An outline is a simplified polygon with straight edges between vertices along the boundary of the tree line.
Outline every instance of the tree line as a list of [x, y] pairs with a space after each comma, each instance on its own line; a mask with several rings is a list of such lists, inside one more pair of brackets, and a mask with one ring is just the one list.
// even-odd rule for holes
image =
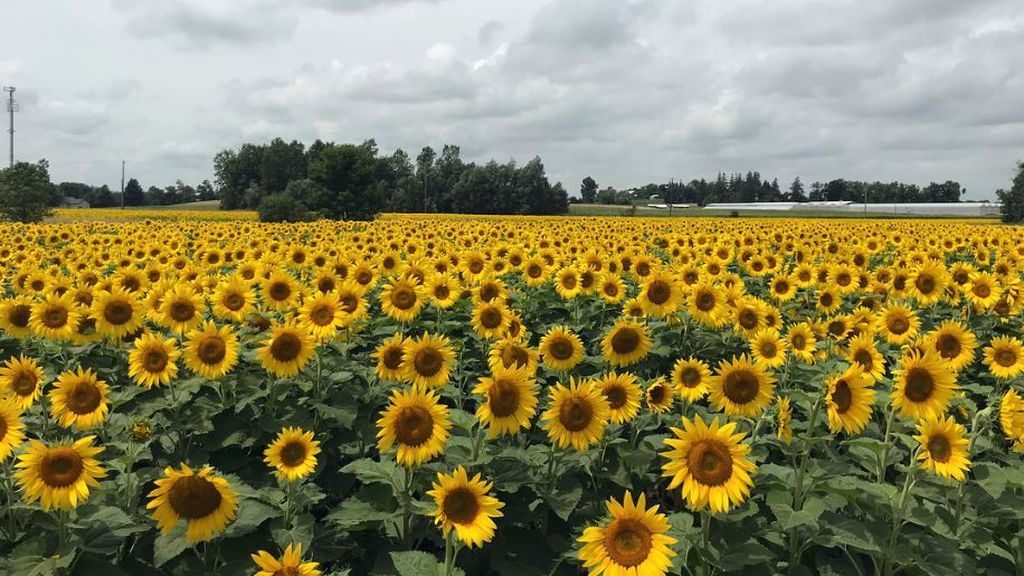
[[[124, 205], [133, 207], [150, 206], [163, 206], [218, 199], [218, 195], [209, 180], [203, 180], [199, 185], [194, 187], [179, 180], [163, 188], [155, 186], [144, 189], [137, 179], [132, 178], [127, 181], [124, 191]], [[96, 186], [78, 182], [62, 182], [55, 185], [54, 195], [51, 201], [51, 206], [59, 206], [63, 198], [77, 198], [89, 202], [91, 208], [99, 208], [121, 206], [120, 192], [111, 191], [108, 185]]]
[[628, 190], [617, 190], [612, 187], [600, 188], [595, 180], [588, 176], [581, 183], [580, 198], [583, 203], [616, 204], [630, 204], [634, 200], [648, 200], [656, 197], [662, 202], [672, 204], [693, 204], [769, 202], [846, 201], [882, 203], [935, 203], [958, 202], [966, 191], [957, 181], [933, 182], [924, 187], [900, 182], [884, 183], [837, 179], [826, 182], [814, 182], [807, 188], [799, 177], [795, 178], [787, 189], [781, 189], [777, 179], [768, 180], [755, 171], [730, 174], [719, 173], [715, 180], [695, 179], [689, 182], [675, 181], [658, 184], [652, 183]]
[[381, 153], [373, 139], [357, 144], [341, 144], [317, 140], [307, 147], [303, 143], [276, 138], [267, 144], [246, 143], [238, 148], [220, 151], [214, 158], [215, 179], [222, 209], [258, 209], [265, 220], [294, 220], [315, 217], [368, 219], [380, 212], [503, 214], [563, 214], [568, 210], [568, 195], [560, 183], [550, 184], [541, 159], [537, 157], [522, 165], [492, 161], [482, 164], [463, 161], [459, 146], [445, 145], [439, 154], [427, 145], [414, 159], [401, 148], [389, 155]]

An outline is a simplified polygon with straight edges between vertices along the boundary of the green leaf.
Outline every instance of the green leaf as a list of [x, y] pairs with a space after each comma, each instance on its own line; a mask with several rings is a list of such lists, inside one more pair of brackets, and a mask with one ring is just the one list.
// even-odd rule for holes
[[158, 536], [154, 542], [154, 566], [158, 568], [162, 566], [179, 555], [184, 551], [192, 546], [185, 536], [185, 523], [181, 521], [170, 534]]
[[434, 556], [426, 552], [418, 551], [409, 551], [405, 552], [391, 552], [390, 555], [393, 563], [398, 572], [399, 576], [424, 576], [428, 575], [439, 574], [439, 569], [443, 571], [443, 564], [439, 562]]
[[345, 529], [351, 529], [370, 524], [376, 524], [389, 520], [396, 520], [400, 517], [396, 511], [377, 510], [371, 504], [355, 498], [351, 498], [344, 501], [326, 517], [327, 521], [332, 522]]
[[828, 530], [833, 534], [840, 543], [844, 543], [850, 547], [871, 553], [879, 553], [881, 549], [879, 540], [876, 535], [868, 525], [854, 518], [834, 516], [824, 523]]
[[718, 562], [719, 567], [728, 572], [737, 570], [744, 567], [773, 561], [776, 557], [767, 547], [755, 541], [748, 541], [738, 545], [730, 546], [725, 550], [721, 558]]
[[81, 549], [103, 555], [108, 555], [116, 552], [125, 538], [133, 534], [149, 530], [151, 526], [136, 523], [124, 512], [118, 508], [106, 506], [84, 513], [83, 517], [88, 519], [89, 527], [82, 536]]
[[367, 458], [363, 458], [352, 462], [342, 468], [341, 472], [353, 474], [362, 482], [366, 484], [381, 483], [396, 486], [400, 485], [400, 469], [394, 461], [387, 459], [380, 462]]
[[996, 465], [991, 463], [978, 463], [973, 466], [973, 474], [978, 485], [982, 488], [994, 499], [998, 499], [1002, 494], [1006, 486], [1008, 478], [1006, 473], [1003, 469]]
[[570, 480], [563, 480], [552, 494], [544, 496], [544, 500], [556, 515], [566, 522], [575, 509], [579, 502], [582, 496], [583, 490], [578, 480], [572, 477], [565, 477]]
[[239, 500], [237, 517], [224, 534], [229, 537], [241, 536], [252, 532], [264, 522], [271, 518], [281, 515], [281, 511], [276, 507], [259, 500], [251, 498], [243, 498]]

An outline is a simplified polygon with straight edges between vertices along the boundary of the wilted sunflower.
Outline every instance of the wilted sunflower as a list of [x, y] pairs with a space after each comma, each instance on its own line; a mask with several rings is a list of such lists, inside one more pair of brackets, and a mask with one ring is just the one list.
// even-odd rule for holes
[[968, 449], [969, 442], [965, 435], [965, 429], [950, 416], [945, 418], [939, 417], [928, 417], [918, 422], [917, 427], [919, 434], [914, 437], [923, 449], [917, 454], [923, 468], [945, 478], [963, 482], [970, 465]]
[[550, 406], [542, 417], [550, 440], [562, 449], [571, 445], [574, 449], [581, 452], [586, 450], [601, 439], [608, 421], [610, 408], [607, 401], [598, 387], [588, 380], [578, 381], [571, 379], [568, 387], [560, 383], [550, 388]]
[[401, 368], [403, 380], [415, 385], [431, 387], [442, 387], [447, 384], [452, 366], [455, 360], [455, 354], [450, 345], [450, 340], [445, 336], [425, 333], [419, 338], [407, 338], [404, 344], [404, 351]]
[[792, 442], [793, 432], [790, 425], [792, 418], [792, 413], [790, 401], [788, 397], [779, 395], [776, 400], [777, 410], [777, 437], [788, 445]]
[[594, 385], [601, 391], [607, 401], [609, 409], [609, 422], [616, 424], [621, 424], [633, 420], [639, 412], [641, 395], [641, 390], [634, 375], [628, 372], [619, 374], [611, 372], [595, 381]]
[[489, 494], [493, 488], [493, 483], [482, 481], [480, 473], [470, 479], [464, 467], [460, 466], [450, 475], [439, 472], [431, 490], [425, 493], [434, 499], [436, 507], [433, 513], [436, 524], [440, 526], [445, 537], [454, 529], [458, 538], [469, 548], [479, 547], [493, 539], [496, 528], [493, 518], [501, 517], [504, 504]]
[[153, 333], [147, 333], [135, 340], [133, 349], [129, 354], [129, 375], [136, 384], [149, 388], [156, 387], [169, 384], [177, 375], [178, 369], [176, 362], [180, 355], [173, 338], [164, 338], [160, 335]]
[[18, 458], [15, 476], [27, 502], [41, 501], [42, 510], [60, 509], [69, 510], [88, 500], [90, 489], [99, 487], [99, 479], [106, 476], [106, 471], [95, 457], [103, 451], [102, 447], [92, 445], [96, 436], [86, 436], [69, 445], [64, 444], [48, 445], [33, 439], [27, 448]]
[[663, 467], [662, 476], [671, 478], [669, 490], [680, 487], [690, 509], [696, 512], [709, 507], [712, 514], [724, 513], [743, 502], [749, 495], [753, 484], [751, 477], [757, 466], [749, 460], [750, 445], [741, 443], [745, 435], [741, 433], [735, 433], [736, 422], [720, 425], [717, 416], [708, 426], [699, 414], [693, 420], [683, 418], [683, 429], [671, 427], [675, 438], [667, 438], [664, 443], [671, 449], [660, 454], [669, 460]]
[[193, 290], [191, 286], [185, 285], [179, 285], [165, 294], [161, 300], [159, 311], [159, 318], [162, 325], [179, 334], [183, 334], [195, 328], [202, 321], [202, 310], [204, 302]]
[[871, 416], [875, 395], [875, 391], [870, 387], [871, 379], [858, 364], [853, 364], [845, 372], [826, 381], [826, 402], [828, 409], [828, 421], [830, 430], [834, 433], [841, 431], [851, 434], [858, 434], [865, 428]]
[[500, 370], [524, 370], [531, 375], [536, 373], [539, 353], [521, 340], [510, 338], [504, 338], [492, 344], [488, 356], [488, 365], [492, 372], [496, 372]]
[[400, 333], [396, 332], [392, 337], [383, 341], [372, 355], [377, 360], [376, 371], [376, 376], [382, 380], [398, 382], [402, 380], [402, 371], [401, 369], [405, 351], [405, 337]]
[[917, 420], [931, 416], [938, 416], [944, 413], [956, 388], [955, 376], [938, 355], [929, 351], [923, 354], [912, 352], [903, 358], [900, 366], [893, 375], [892, 406], [905, 417]]
[[59, 375], [48, 395], [51, 405], [51, 414], [64, 427], [76, 426], [80, 430], [90, 429], [97, 426], [104, 421], [109, 410], [109, 386], [103, 381], [98, 379], [96, 373], [91, 369], [84, 370], [79, 366], [76, 372], [68, 371]]
[[521, 430], [530, 428], [532, 419], [536, 412], [537, 399], [534, 380], [526, 368], [497, 370], [491, 377], [481, 377], [473, 392], [485, 398], [476, 409], [476, 417], [482, 424], [487, 426], [489, 439], [506, 434], [515, 434]]
[[261, 569], [254, 576], [320, 576], [319, 564], [315, 562], [302, 562], [302, 544], [297, 542], [294, 546], [290, 543], [284, 550], [280, 558], [276, 558], [268, 552], [262, 550], [251, 556], [252, 560]]
[[420, 313], [425, 301], [425, 289], [420, 285], [405, 279], [396, 279], [384, 285], [379, 294], [379, 298], [383, 312], [389, 317], [398, 322], [408, 322], [412, 320]]
[[927, 341], [927, 346], [935, 350], [946, 363], [949, 368], [955, 372], [959, 372], [974, 360], [977, 339], [973, 333], [954, 320], [948, 320], [940, 325], [936, 330], [929, 334]]
[[774, 391], [775, 379], [760, 366], [751, 362], [747, 355], [742, 355], [720, 363], [716, 373], [710, 380], [710, 401], [717, 410], [724, 410], [728, 416], [758, 417], [770, 403]]
[[584, 358], [584, 351], [581, 339], [566, 326], [554, 326], [547, 331], [540, 341], [539, 346], [539, 351], [545, 365], [554, 370], [565, 371], [571, 370]]
[[261, 284], [261, 293], [264, 304], [275, 310], [284, 310], [292, 307], [300, 299], [300, 291], [297, 282], [289, 275], [280, 271], [274, 271]]
[[688, 402], [696, 402], [708, 394], [711, 375], [710, 369], [703, 361], [692, 358], [684, 358], [676, 361], [672, 373], [672, 381], [681, 397]]
[[314, 440], [313, 432], [306, 432], [297, 427], [285, 427], [280, 431], [275, 439], [264, 451], [264, 461], [269, 466], [274, 469], [278, 477], [287, 481], [291, 481], [307, 477], [315, 470], [317, 463], [316, 455], [320, 452], [319, 442]]
[[644, 357], [649, 351], [651, 343], [646, 326], [633, 320], [627, 319], [620, 319], [612, 326], [602, 339], [602, 351], [607, 362], [613, 366], [626, 366], [634, 364]]
[[4, 463], [19, 445], [25, 440], [24, 429], [24, 424], [21, 418], [22, 411], [16, 400], [8, 396], [0, 396], [0, 463]]
[[674, 387], [670, 385], [664, 377], [658, 377], [649, 384], [645, 391], [645, 395], [648, 408], [655, 413], [664, 413], [671, 409], [674, 401]]
[[303, 326], [290, 322], [274, 326], [269, 337], [263, 341], [263, 346], [257, 350], [257, 358], [266, 371], [280, 378], [287, 378], [297, 375], [308, 363], [316, 353], [316, 347], [312, 336]]
[[991, 339], [989, 346], [984, 349], [983, 363], [989, 367], [989, 373], [998, 378], [1012, 378], [1024, 371], [1024, 346], [1019, 339], [1005, 336], [998, 336]]
[[306, 300], [301, 307], [299, 319], [300, 323], [316, 340], [321, 341], [333, 338], [339, 329], [345, 326], [349, 320], [349, 316], [344, 310], [335, 292], [329, 292], [317, 294]]
[[32, 306], [29, 323], [30, 328], [38, 335], [44, 338], [56, 340], [66, 340], [70, 339], [76, 327], [80, 315], [76, 305], [69, 294], [58, 296], [54, 294], [49, 294], [41, 301]]
[[36, 399], [41, 395], [44, 381], [44, 374], [42, 369], [35, 360], [23, 355], [19, 357], [10, 357], [0, 368], [0, 397], [9, 392], [20, 409], [26, 410], [32, 406]]
[[793, 355], [797, 360], [809, 364], [814, 362], [816, 350], [816, 337], [814, 331], [809, 324], [804, 322], [791, 326], [786, 336], [786, 340]]
[[786, 341], [779, 336], [778, 332], [773, 329], [764, 328], [755, 333], [752, 337], [749, 342], [751, 353], [756, 363], [766, 368], [774, 368], [780, 366], [786, 362]]
[[1024, 400], [1015, 390], [1011, 388], [1003, 396], [1000, 403], [1000, 424], [1005, 436], [1013, 443], [1013, 450], [1018, 453], [1024, 453]]
[[637, 298], [643, 308], [646, 315], [657, 317], [665, 316], [678, 310], [683, 298], [681, 287], [670, 273], [664, 270], [657, 270], [648, 275], [644, 280]]
[[495, 301], [488, 303], [478, 303], [474, 306], [471, 320], [474, 331], [482, 337], [488, 339], [500, 338], [506, 335], [512, 316], [511, 312], [502, 302]]
[[99, 334], [113, 338], [120, 338], [137, 330], [143, 321], [144, 317], [142, 306], [135, 294], [126, 291], [120, 288], [113, 288], [109, 291], [102, 291], [97, 294], [91, 307], [91, 315], [95, 320], [95, 328]]
[[23, 338], [31, 335], [32, 331], [29, 325], [32, 311], [32, 301], [24, 296], [17, 296], [11, 299], [0, 301], [0, 327], [10, 336], [16, 338]]
[[621, 504], [611, 497], [606, 504], [610, 519], [601, 525], [587, 527], [578, 541], [583, 544], [577, 555], [591, 574], [606, 574], [610, 576], [662, 576], [670, 570], [675, 552], [671, 547], [678, 541], [667, 534], [670, 526], [665, 515], [658, 512], [659, 506], [646, 507], [646, 496], [642, 492], [634, 504], [631, 493], [627, 491]]
[[187, 464], [182, 464], [179, 471], [169, 466], [165, 468], [163, 477], [155, 481], [156, 488], [147, 495], [150, 499], [147, 505], [162, 534], [169, 534], [183, 518], [187, 523], [186, 537], [193, 543], [211, 540], [215, 536], [223, 532], [236, 516], [238, 504], [238, 495], [227, 480], [216, 475], [211, 465], [194, 472]]
[[235, 367], [238, 360], [238, 343], [237, 338], [228, 325], [219, 329], [212, 321], [206, 321], [202, 327], [194, 330], [187, 336], [184, 352], [186, 366], [195, 373], [209, 379], [218, 379]]
[[855, 364], [861, 368], [865, 376], [869, 377], [873, 381], [878, 381], [883, 377], [885, 370], [884, 359], [880, 352], [876, 348], [873, 337], [870, 334], [866, 333], [850, 340], [847, 357], [851, 364]]
[[399, 464], [408, 467], [417, 466], [443, 452], [449, 438], [451, 426], [448, 407], [440, 403], [436, 394], [418, 387], [414, 387], [409, 391], [393, 390], [389, 406], [381, 414], [381, 418], [377, 420], [378, 432], [378, 447], [381, 452], [389, 450], [397, 442], [397, 460]]

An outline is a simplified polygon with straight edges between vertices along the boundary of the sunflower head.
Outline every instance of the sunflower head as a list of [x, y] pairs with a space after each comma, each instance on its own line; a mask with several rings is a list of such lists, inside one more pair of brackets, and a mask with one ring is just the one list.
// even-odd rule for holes
[[727, 415], [750, 417], [757, 417], [770, 402], [774, 391], [775, 379], [766, 372], [763, 367], [751, 361], [746, 354], [721, 363], [715, 375], [710, 380], [710, 401], [718, 410], [724, 410]]
[[72, 509], [89, 499], [90, 489], [99, 487], [99, 479], [105, 477], [106, 471], [95, 457], [104, 449], [94, 445], [95, 436], [88, 436], [69, 444], [49, 445], [34, 439], [26, 451], [19, 455], [15, 477], [23, 493], [24, 499], [31, 503], [39, 500], [43, 509]]
[[757, 466], [748, 459], [750, 446], [742, 443], [745, 434], [736, 432], [736, 423], [720, 424], [716, 417], [709, 426], [698, 414], [693, 420], [683, 418], [683, 429], [671, 428], [675, 437], [664, 440], [669, 449], [661, 455], [669, 460], [663, 466], [663, 476], [671, 478], [669, 489], [680, 487], [690, 509], [695, 511], [709, 508], [712, 514], [723, 513], [742, 502], [748, 497], [753, 484], [751, 477]]
[[928, 417], [918, 423], [918, 435], [914, 436], [920, 445], [918, 456], [922, 468], [932, 471], [940, 476], [950, 480], [963, 481], [970, 464], [968, 448], [969, 444], [964, 428], [950, 416], [943, 418]]
[[458, 538], [469, 547], [479, 547], [493, 539], [496, 526], [492, 519], [503, 516], [501, 509], [505, 505], [489, 493], [494, 489], [491, 483], [482, 481], [480, 473], [471, 478], [461, 465], [451, 475], [439, 472], [431, 490], [426, 493], [435, 500], [434, 518], [437, 525], [441, 526], [442, 531], [446, 536], [454, 529]]
[[658, 505], [647, 508], [645, 496], [642, 492], [634, 503], [631, 493], [627, 490], [621, 503], [613, 498], [606, 503], [609, 518], [600, 525], [587, 527], [578, 541], [583, 545], [577, 556], [591, 573], [622, 574], [664, 574], [670, 565], [675, 554], [671, 547], [678, 541], [666, 533], [671, 529], [667, 517], [658, 511]]
[[304, 431], [300, 428], [286, 427], [279, 432], [277, 437], [264, 451], [264, 460], [270, 467], [274, 469], [279, 478], [289, 481], [305, 478], [313, 472], [317, 464], [317, 455], [320, 451], [320, 442], [313, 440], [313, 433]]
[[571, 446], [578, 451], [585, 451], [592, 445], [597, 443], [602, 437], [610, 415], [609, 403], [596, 384], [588, 380], [578, 381], [570, 379], [569, 387], [559, 383], [550, 389], [550, 406], [542, 417], [550, 440], [561, 448]]
[[163, 477], [156, 481], [156, 488], [148, 494], [150, 499], [147, 505], [163, 534], [169, 534], [181, 519], [187, 522], [186, 536], [190, 542], [208, 541], [225, 530], [236, 517], [238, 502], [238, 495], [226, 479], [218, 476], [210, 465], [196, 471], [183, 463], [180, 470], [169, 467], [165, 468]]
[[410, 467], [417, 466], [441, 453], [447, 443], [450, 433], [451, 425], [448, 407], [440, 403], [436, 393], [416, 387], [406, 391], [393, 390], [390, 404], [381, 414], [381, 418], [377, 420], [378, 432], [378, 448], [384, 452], [397, 444], [397, 459], [400, 465]]

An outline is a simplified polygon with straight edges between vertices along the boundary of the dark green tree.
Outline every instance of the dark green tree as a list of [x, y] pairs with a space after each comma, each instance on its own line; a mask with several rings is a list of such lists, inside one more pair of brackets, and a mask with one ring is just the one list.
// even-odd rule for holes
[[27, 223], [41, 221], [52, 213], [49, 204], [51, 194], [51, 185], [47, 162], [42, 160], [35, 164], [20, 162], [0, 171], [0, 219]]
[[1003, 222], [1012, 223], [1019, 223], [1024, 222], [1024, 162], [1019, 162], [1017, 168], [1017, 173], [1012, 182], [1011, 188], [1007, 190], [1002, 189], [997, 191], [997, 196], [1001, 204], [1001, 212]]
[[379, 161], [376, 155], [376, 146], [374, 142], [368, 141], [360, 145], [344, 144], [340, 145], [334, 144], [328, 145], [311, 161], [308, 169], [310, 178], [328, 192], [322, 202], [307, 207], [327, 218], [353, 220], [371, 220], [382, 210], [382, 198], [380, 182], [378, 178]]
[[580, 190], [582, 202], [587, 203], [594, 203], [596, 200], [599, 187], [597, 182], [592, 177], [588, 176], [583, 179]]
[[280, 192], [263, 196], [258, 207], [259, 218], [261, 222], [293, 222], [302, 221], [308, 219], [308, 211], [304, 205], [286, 192]]
[[216, 200], [217, 196], [216, 191], [209, 180], [204, 179], [195, 189], [197, 200], [202, 201]]
[[124, 206], [141, 206], [145, 204], [145, 194], [137, 179], [131, 178], [126, 185], [124, 191]]
[[805, 193], [803, 184], [799, 176], [794, 178], [794, 179], [789, 188], [788, 194], [786, 195], [786, 199], [791, 202], [806, 202], [808, 199]]

